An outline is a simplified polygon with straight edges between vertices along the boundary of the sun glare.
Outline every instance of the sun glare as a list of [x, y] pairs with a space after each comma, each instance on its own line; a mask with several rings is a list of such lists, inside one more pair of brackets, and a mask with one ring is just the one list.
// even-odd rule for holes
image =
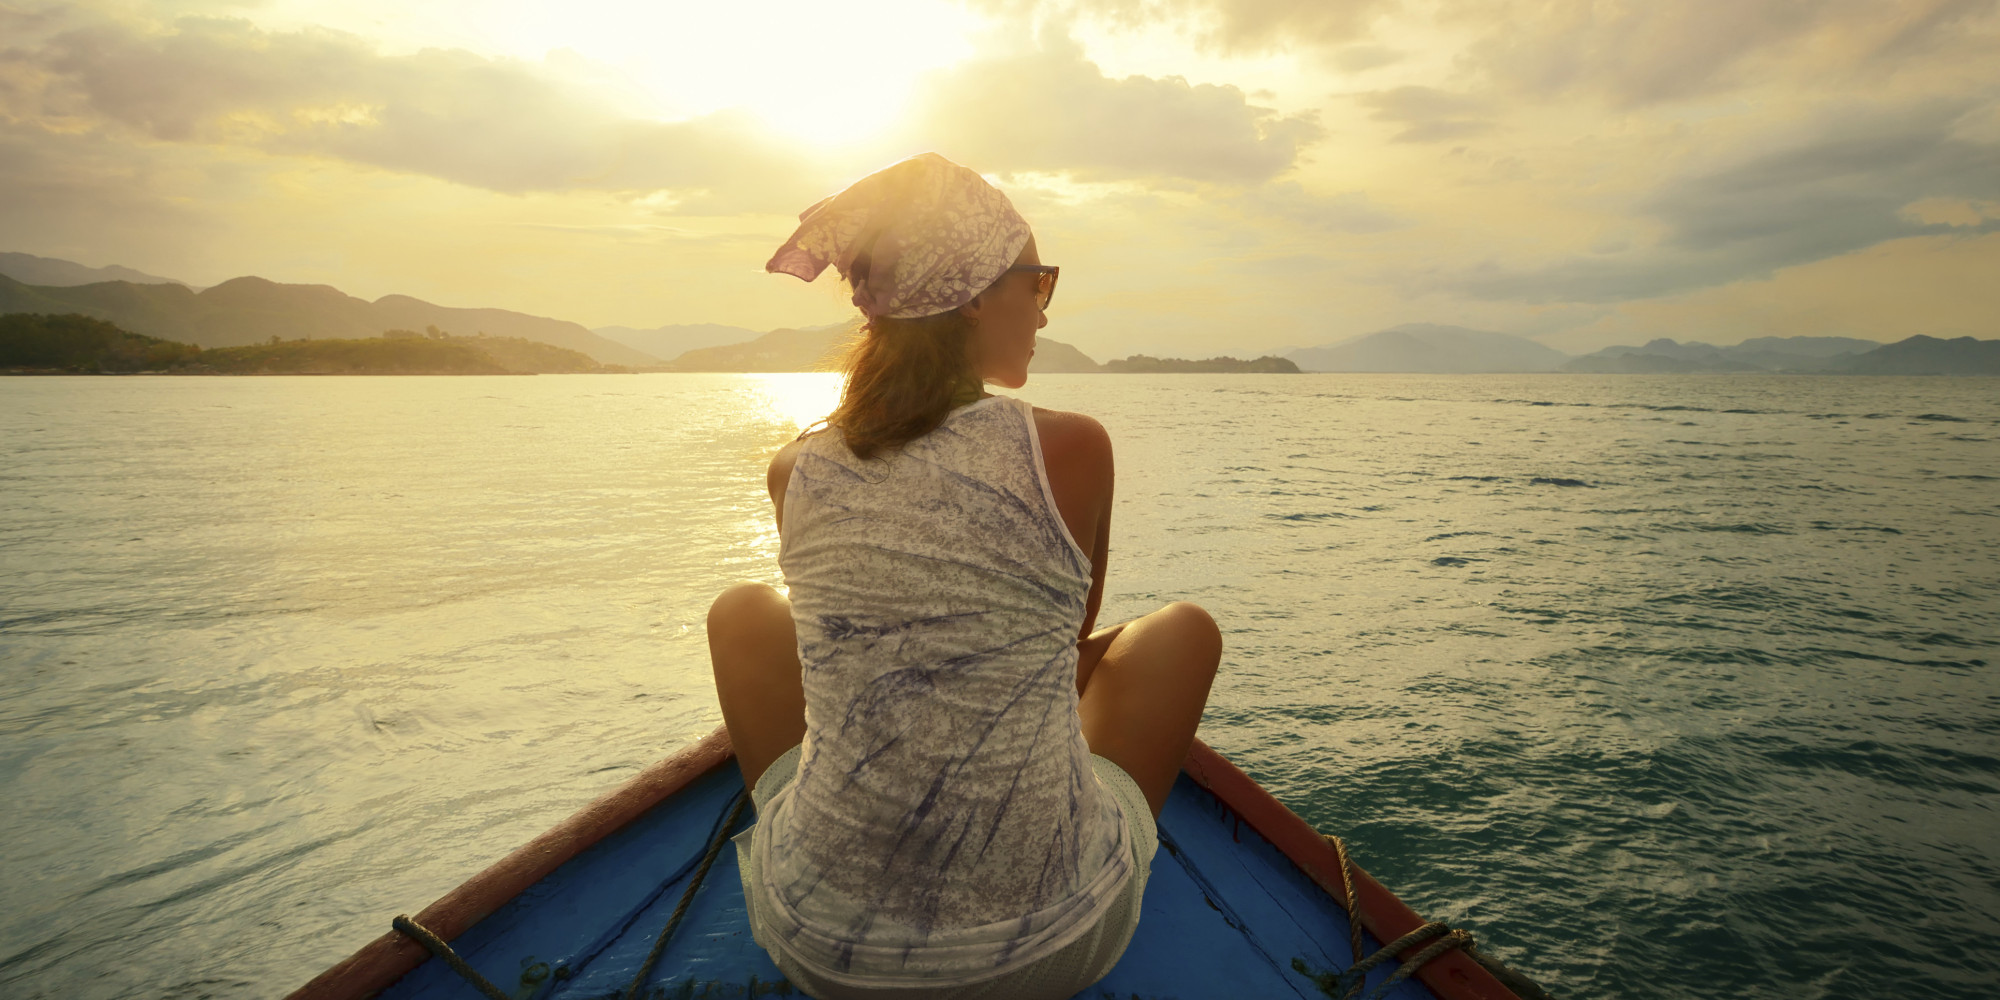
[[765, 0], [755, 3], [611, 0], [431, 0], [418, 4], [365, 0], [270, 0], [251, 16], [267, 29], [296, 30], [319, 26], [357, 33], [396, 53], [441, 46], [537, 62], [562, 49], [607, 66], [649, 91], [662, 118], [683, 119], [735, 108], [751, 112], [775, 131], [818, 145], [839, 145], [866, 139], [890, 127], [907, 106], [907, 97], [922, 74], [956, 64], [973, 53], [973, 37], [989, 23], [952, 0], [874, 0], [862, 5], [831, 4], [820, 0]]
[[981, 23], [959, 6], [930, 0], [885, 0], [860, 6], [819, 3], [682, 3], [640, 4], [603, 0], [585, 0], [556, 7], [537, 6], [521, 11], [509, 47], [565, 48], [620, 68], [651, 91], [669, 117], [689, 117], [729, 109], [746, 109], [778, 132], [821, 145], [865, 138], [889, 128], [904, 110], [909, 92], [922, 73], [954, 64], [971, 53], [970, 35]]
[[801, 431], [824, 420], [839, 402], [842, 377], [836, 373], [770, 373], [750, 376], [757, 391], [771, 411], [781, 419], [791, 422]]

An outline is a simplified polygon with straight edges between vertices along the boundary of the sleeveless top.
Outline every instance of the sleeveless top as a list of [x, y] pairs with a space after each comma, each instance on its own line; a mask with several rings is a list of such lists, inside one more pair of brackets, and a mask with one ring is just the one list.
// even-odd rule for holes
[[836, 981], [857, 985], [957, 985], [987, 979], [1056, 951], [1094, 926], [1125, 885], [1132, 869], [1122, 809], [1095, 777], [1077, 711], [1076, 646], [1090, 584], [1089, 558], [1070, 536], [1048, 486], [1031, 406], [997, 395], [958, 408], [932, 433], [869, 461], [856, 458], [835, 430], [804, 439], [785, 496], [779, 560], [790, 591], [802, 665], [807, 727], [796, 779], [764, 805], [765, 836], [753, 838], [776, 945]]

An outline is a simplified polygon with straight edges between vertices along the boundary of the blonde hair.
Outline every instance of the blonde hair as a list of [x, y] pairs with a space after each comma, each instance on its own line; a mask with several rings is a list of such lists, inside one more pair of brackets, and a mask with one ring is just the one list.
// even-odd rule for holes
[[968, 346], [977, 322], [955, 311], [911, 319], [876, 318], [869, 320], [843, 357], [844, 385], [840, 403], [827, 420], [857, 457], [866, 459], [901, 446], [934, 430], [954, 407], [979, 396], [981, 383]]

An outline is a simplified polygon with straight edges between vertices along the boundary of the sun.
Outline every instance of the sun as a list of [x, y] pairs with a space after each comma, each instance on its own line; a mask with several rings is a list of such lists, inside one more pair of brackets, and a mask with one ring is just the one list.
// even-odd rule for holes
[[729, 110], [748, 111], [773, 131], [819, 147], [862, 142], [894, 126], [924, 74], [956, 64], [973, 54], [975, 37], [994, 28], [991, 20], [952, 0], [865, 0], [858, 4], [817, 0], [759, 0], [755, 2], [663, 0], [267, 0], [251, 16], [266, 29], [332, 28], [374, 39], [393, 53], [441, 47], [529, 61], [582, 61], [611, 71], [621, 92], [634, 83], [647, 94], [651, 117], [678, 121]]
[[778, 133], [821, 146], [857, 141], [890, 129], [906, 108], [909, 96], [923, 74], [958, 63], [972, 53], [971, 35], [983, 24], [959, 5], [931, 0], [879, 0], [859, 5], [819, 2], [700, 3], [632, 3], [615, 0], [578, 0], [569, 4], [520, 8], [512, 47], [542, 44], [544, 52], [560, 47], [619, 69], [652, 93], [668, 116], [693, 117], [733, 109], [749, 112]]

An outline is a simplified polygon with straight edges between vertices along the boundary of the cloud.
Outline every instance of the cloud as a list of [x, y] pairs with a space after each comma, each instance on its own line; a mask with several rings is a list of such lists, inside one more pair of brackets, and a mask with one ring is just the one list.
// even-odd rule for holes
[[1471, 50], [1472, 58], [1509, 88], [1546, 96], [1577, 91], [1606, 96], [1615, 104], [1638, 106], [1718, 87], [1747, 55], [1807, 33], [1830, 5], [1811, 0], [1775, 2], [1735, 0], [1679, 0], [1673, 3], [1594, 3], [1566, 0], [1534, 7], [1534, 16], [1495, 18], [1489, 31]]
[[1634, 0], [1462, 0], [1445, 7], [1444, 20], [1474, 27], [1481, 35], [1466, 53], [1466, 62], [1509, 92], [1542, 97], [1583, 96], [1630, 108], [1727, 91], [1765, 77], [1783, 80], [1800, 74], [1777, 65], [1788, 57], [1817, 65], [1811, 73], [1824, 83], [1830, 76], [1854, 75], [1876, 84], [1893, 72], [1926, 70], [1915, 57], [1943, 49], [1994, 52], [1992, 31], [1966, 32], [1966, 24], [1994, 10], [1996, 0], [1679, 0], [1669, 4]]
[[1402, 216], [1381, 206], [1363, 192], [1347, 192], [1335, 195], [1319, 195], [1308, 192], [1298, 182], [1280, 181], [1249, 190], [1234, 200], [1233, 204], [1248, 216], [1279, 220], [1323, 233], [1370, 234], [1408, 228], [1412, 223]]
[[132, 148], [130, 144], [87, 134], [48, 134], [38, 129], [0, 121], [0, 217], [0, 229], [12, 242], [21, 241], [52, 247], [83, 244], [89, 235], [107, 230], [141, 228], [156, 232], [179, 232], [186, 240], [208, 235], [215, 227], [199, 208], [174, 195], [187, 189], [242, 182], [241, 173], [204, 155], [199, 165], [161, 151]]
[[1967, 22], [1994, 11], [1996, 5], [1995, 0], [1937, 0], [1927, 6], [1915, 5], [1909, 17], [1871, 53], [1878, 59], [1897, 60], [1930, 54], [1956, 40], [1964, 40], [1966, 33], [1962, 31]]
[[1361, 43], [1339, 47], [1329, 54], [1329, 60], [1334, 67], [1344, 72], [1357, 73], [1397, 63], [1405, 58], [1405, 54], [1381, 45]]
[[984, 57], [935, 74], [926, 84], [916, 106], [913, 137], [984, 171], [1065, 172], [1084, 180], [1152, 177], [1235, 184], [1260, 184], [1293, 168], [1302, 148], [1323, 135], [1313, 117], [1284, 116], [1250, 103], [1245, 92], [1233, 86], [1193, 85], [1178, 77], [1107, 77], [1070, 39], [1046, 35], [1041, 46], [1030, 51]]
[[[1203, 45], [1229, 55], [1260, 53], [1287, 49], [1301, 44], [1317, 46], [1360, 39], [1377, 16], [1398, 6], [1396, 0], [1077, 0], [1072, 9], [1081, 15], [1124, 26], [1163, 24], [1177, 26]], [[1017, 0], [988, 0], [983, 7], [1008, 11], [1033, 10], [1035, 5]]]
[[1389, 90], [1369, 92], [1356, 97], [1359, 104], [1372, 110], [1370, 116], [1373, 120], [1404, 124], [1405, 128], [1393, 137], [1394, 141], [1421, 143], [1448, 141], [1482, 133], [1491, 129], [1489, 103], [1483, 99], [1422, 86], [1405, 86]]
[[1831, 110], [1806, 133], [1724, 166], [1669, 182], [1636, 207], [1663, 225], [1665, 235], [1656, 245], [1623, 253], [1582, 255], [1537, 268], [1511, 270], [1492, 263], [1454, 276], [1446, 283], [1463, 294], [1485, 299], [1600, 302], [1645, 298], [1769, 275], [1777, 269], [1838, 256], [1894, 239], [1955, 231], [1963, 235], [2000, 230], [2000, 220], [1961, 212], [1948, 219], [1926, 218], [1923, 207], [1949, 203], [1980, 205], [2000, 199], [2000, 145], [1965, 140], [1955, 130], [1969, 110], [1963, 101], [1937, 101], [1910, 107], [1850, 107]]
[[721, 113], [683, 122], [658, 122], [621, 116], [592, 92], [536, 64], [439, 49], [385, 57], [359, 37], [321, 29], [269, 33], [238, 19], [186, 18], [163, 30], [109, 21], [56, 33], [37, 49], [13, 48], [0, 57], [8, 114], [55, 132], [108, 128], [166, 142], [237, 146], [290, 155], [326, 156], [507, 193], [572, 190], [646, 191], [665, 188], [770, 193], [785, 207], [800, 199], [796, 153], [739, 114]]
[[[594, 190], [629, 193], [674, 190], [676, 212], [792, 211], [826, 192], [820, 189], [896, 157], [887, 147], [849, 150], [838, 163], [777, 137], [746, 113], [727, 111], [675, 123], [623, 115], [604, 95], [551, 65], [438, 49], [384, 56], [362, 37], [323, 29], [268, 32], [240, 19], [185, 18], [168, 27], [102, 21], [51, 33], [36, 47], [9, 48], [0, 58], [0, 113], [56, 131], [107, 129], [157, 141], [245, 147], [285, 155], [329, 157], [506, 193]], [[917, 123], [900, 140], [917, 148], [938, 148], [989, 171], [1060, 171], [1087, 179], [1152, 177], [1251, 185], [1286, 172], [1321, 131], [1310, 117], [1279, 115], [1252, 104], [1238, 88], [1140, 76], [1109, 79], [1069, 39], [1056, 36], [1038, 48], [979, 59], [933, 75], [919, 97]]]

